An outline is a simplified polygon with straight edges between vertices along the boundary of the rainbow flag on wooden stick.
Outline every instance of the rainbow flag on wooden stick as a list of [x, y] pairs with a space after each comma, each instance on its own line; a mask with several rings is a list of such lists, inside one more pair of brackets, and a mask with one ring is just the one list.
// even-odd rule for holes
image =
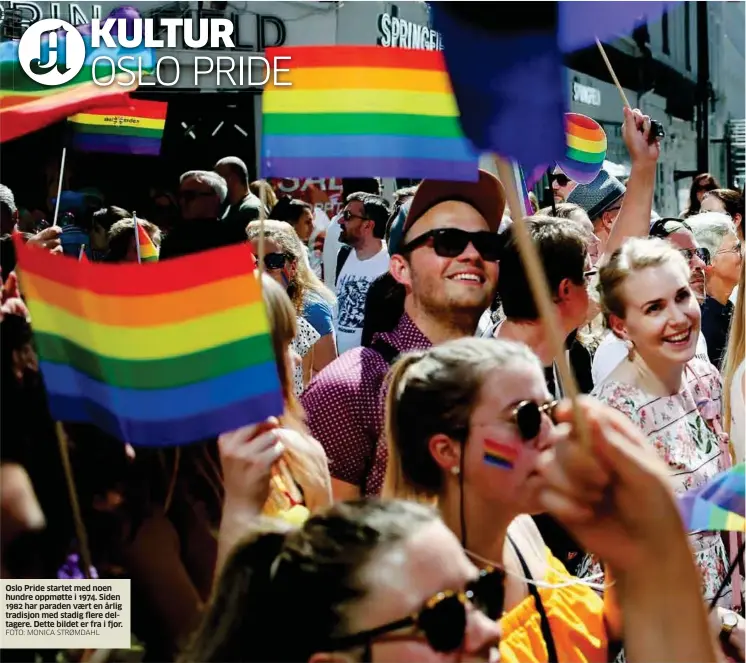
[[716, 476], [704, 485], [689, 491], [679, 498], [679, 506], [686, 526], [689, 531], [746, 531], [746, 475], [743, 462]]
[[284, 56], [291, 59], [278, 63], [290, 70], [278, 81], [292, 83], [290, 87], [268, 84], [263, 93], [262, 177], [361, 177], [372, 176], [476, 181], [478, 176], [478, 156], [464, 136], [459, 121], [459, 113], [441, 52], [369, 46], [268, 47], [265, 54], [268, 59]]
[[145, 271], [140, 265], [81, 262], [73, 258], [63, 258], [26, 245], [16, 236], [15, 241], [21, 287], [31, 313], [34, 334], [51, 413], [56, 420], [92, 423], [120, 440], [142, 446], [172, 446], [197, 441], [283, 413], [283, 398], [271, 340], [271, 332], [249, 246], [241, 244], [158, 263]]
[[99, 152], [159, 156], [162, 138], [166, 121], [167, 103], [137, 99], [130, 99], [128, 107], [92, 109], [70, 117], [69, 121], [73, 128], [72, 147], [77, 150], [87, 152]]
[[159, 250], [155, 245], [150, 236], [134, 214], [135, 232], [135, 239], [138, 258], [139, 263], [156, 262], [159, 260]]

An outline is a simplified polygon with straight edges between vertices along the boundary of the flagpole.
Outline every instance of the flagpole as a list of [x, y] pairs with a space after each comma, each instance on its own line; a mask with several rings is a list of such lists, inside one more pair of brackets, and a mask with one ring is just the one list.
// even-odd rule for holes
[[575, 423], [582, 447], [590, 450], [590, 439], [587, 424], [580, 409], [578, 401], [579, 389], [565, 352], [565, 337], [556, 331], [562, 328], [557, 318], [547, 280], [542, 266], [540, 257], [525, 223], [526, 211], [518, 189], [519, 165], [510, 163], [501, 157], [495, 156], [495, 160], [500, 179], [503, 182], [511, 213], [514, 209], [512, 226], [529, 285], [546, 332], [547, 339], [552, 350], [565, 394], [571, 401]]
[[134, 232], [137, 256], [137, 260], [140, 265], [141, 263], [141, 249], [139, 240], [138, 223], [137, 216], [135, 211], [133, 211]]
[[60, 204], [61, 194], [63, 183], [66, 158], [67, 146], [65, 145], [62, 150], [61, 163], [60, 168], [56, 202], [53, 220], [53, 227], [58, 225], [58, 217]]

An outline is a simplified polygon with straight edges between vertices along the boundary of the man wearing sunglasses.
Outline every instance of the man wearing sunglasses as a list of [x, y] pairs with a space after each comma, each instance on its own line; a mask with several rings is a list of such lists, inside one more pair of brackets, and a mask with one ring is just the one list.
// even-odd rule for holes
[[341, 356], [315, 377], [302, 396], [310, 430], [324, 447], [328, 457], [335, 499], [349, 499], [363, 495], [375, 495], [381, 491], [386, 467], [386, 445], [378, 443], [383, 431], [384, 380], [390, 366], [399, 354], [427, 348], [446, 341], [474, 335], [480, 317], [494, 296], [503, 241], [497, 232], [505, 206], [504, 190], [497, 178], [485, 171], [479, 171], [479, 180], [473, 183], [425, 180], [420, 184], [412, 201], [401, 209], [389, 232], [390, 274], [404, 292], [404, 303], [398, 325], [390, 332], [374, 334], [371, 346], [355, 348]]
[[383, 239], [390, 210], [384, 198], [372, 194], [360, 193], [353, 193], [345, 201], [345, 207], [341, 215], [339, 240], [351, 248], [343, 263], [339, 267], [336, 289], [338, 305], [337, 328], [337, 348], [340, 355], [353, 348], [360, 346], [363, 326], [366, 296], [371, 283], [379, 276], [387, 271], [389, 263], [389, 255]]
[[551, 176], [551, 185], [555, 203], [566, 202], [570, 194], [578, 185], [578, 183], [572, 180], [557, 166], [554, 170]]

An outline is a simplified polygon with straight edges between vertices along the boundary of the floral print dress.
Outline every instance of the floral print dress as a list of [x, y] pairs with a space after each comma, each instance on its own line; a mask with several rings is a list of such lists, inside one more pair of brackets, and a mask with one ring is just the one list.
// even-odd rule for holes
[[[661, 397], [652, 395], [635, 386], [615, 381], [606, 382], [593, 393], [599, 400], [624, 413], [642, 430], [659, 455], [670, 466], [674, 492], [682, 494], [707, 482], [730, 465], [726, 435], [722, 433], [721, 378], [716, 368], [708, 362], [694, 357], [685, 367], [683, 390], [673, 396]], [[709, 600], [714, 597], [727, 573], [729, 564], [722, 537], [719, 532], [691, 532], [690, 541], [703, 578], [704, 597]], [[733, 603], [732, 590], [729, 585], [718, 602], [721, 606], [731, 608]]]

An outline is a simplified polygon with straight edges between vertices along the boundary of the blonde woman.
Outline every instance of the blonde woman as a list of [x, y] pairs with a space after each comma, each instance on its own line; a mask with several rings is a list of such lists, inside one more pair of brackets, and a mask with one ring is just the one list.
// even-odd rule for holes
[[[310, 269], [305, 248], [289, 223], [267, 219], [264, 223], [264, 266], [267, 274], [284, 287], [294, 306], [298, 317], [304, 319], [318, 334], [319, 338], [312, 343], [313, 349], [311, 368], [314, 373], [318, 372], [337, 357], [336, 343], [334, 336], [334, 308], [337, 300], [333, 294]], [[247, 227], [247, 235], [255, 251], [258, 255], [261, 221], [253, 221]], [[307, 380], [303, 380], [303, 385], [307, 384]]]
[[735, 463], [744, 462], [744, 449], [746, 445], [746, 376], [745, 368], [746, 342], [746, 312], [744, 302], [746, 296], [744, 292], [746, 272], [742, 271], [738, 287], [738, 294], [729, 332], [728, 343], [723, 363], [722, 373], [724, 389], [724, 419], [730, 436], [731, 452]]
[[[627, 344], [630, 353], [594, 393], [598, 399], [627, 415], [646, 435], [649, 443], [669, 466], [674, 489], [679, 494], [701, 486], [730, 465], [726, 435], [723, 429], [721, 411], [722, 387], [719, 373], [713, 365], [695, 356], [701, 321], [700, 309], [691, 287], [689, 266], [680, 252], [663, 240], [634, 238], [627, 241], [600, 270], [598, 288], [607, 325], [613, 333]], [[725, 578], [728, 562], [722, 538], [718, 532], [698, 532], [691, 535], [690, 539], [703, 579], [705, 597], [712, 600]], [[732, 607], [734, 599], [729, 588], [719, 602], [724, 607]]]

